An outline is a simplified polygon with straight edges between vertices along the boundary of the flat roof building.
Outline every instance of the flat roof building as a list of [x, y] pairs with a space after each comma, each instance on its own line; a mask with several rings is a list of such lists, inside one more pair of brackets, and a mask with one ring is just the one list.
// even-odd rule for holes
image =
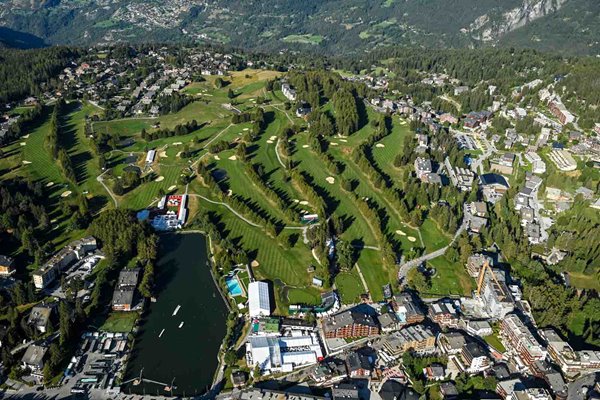
[[267, 282], [257, 281], [249, 283], [248, 292], [248, 300], [249, 314], [251, 318], [263, 316], [269, 316], [271, 313], [269, 286]]

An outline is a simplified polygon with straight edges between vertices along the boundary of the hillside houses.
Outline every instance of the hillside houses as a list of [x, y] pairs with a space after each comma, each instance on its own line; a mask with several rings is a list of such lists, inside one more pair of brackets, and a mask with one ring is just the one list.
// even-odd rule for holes
[[37, 289], [43, 289], [54, 281], [60, 274], [60, 273], [77, 260], [81, 260], [87, 253], [97, 250], [96, 238], [90, 236], [70, 243], [52, 257], [41, 267], [33, 273], [33, 280], [34, 284]]

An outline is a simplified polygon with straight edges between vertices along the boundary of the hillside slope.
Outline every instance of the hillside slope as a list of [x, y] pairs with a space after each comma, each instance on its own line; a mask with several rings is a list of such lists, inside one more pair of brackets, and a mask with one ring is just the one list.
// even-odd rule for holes
[[46, 0], [38, 2], [19, 0], [5, 0], [0, 5], [0, 24], [20, 32], [30, 33], [51, 43], [84, 44], [109, 43], [120, 41], [206, 41], [260, 50], [309, 49], [317, 52], [338, 53], [355, 52], [387, 45], [438, 47], [473, 47], [503, 44], [593, 54], [600, 52], [599, 3], [593, 0], [329, 0], [305, 0], [301, 2], [293, 0], [136, 0]]

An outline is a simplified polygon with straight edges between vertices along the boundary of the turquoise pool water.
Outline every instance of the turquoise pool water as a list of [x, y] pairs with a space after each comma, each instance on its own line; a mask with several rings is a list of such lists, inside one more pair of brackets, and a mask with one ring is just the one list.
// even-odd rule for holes
[[243, 293], [238, 280], [237, 277], [227, 278], [226, 283], [230, 296], [238, 296], [242, 294]]

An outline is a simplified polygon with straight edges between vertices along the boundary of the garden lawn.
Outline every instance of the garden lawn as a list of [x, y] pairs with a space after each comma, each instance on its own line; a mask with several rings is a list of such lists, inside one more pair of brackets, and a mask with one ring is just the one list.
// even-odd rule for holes
[[395, 274], [395, 270], [389, 269], [388, 271], [383, 265], [380, 252], [378, 251], [368, 249], [364, 249], [361, 253], [358, 262], [362, 274], [368, 286], [373, 301], [381, 301], [384, 299], [383, 294], [383, 286], [387, 284], [394, 283], [396, 279]]
[[100, 331], [120, 333], [128, 333], [132, 331], [135, 325], [136, 320], [139, 318], [139, 314], [136, 312], [111, 312], [103, 324], [100, 328]]
[[321, 302], [320, 292], [318, 289], [311, 287], [307, 287], [305, 288], [288, 288], [287, 295], [289, 303], [290, 304], [319, 305]]
[[443, 256], [431, 260], [427, 263], [432, 267], [436, 269], [436, 275], [431, 278], [432, 286], [427, 294], [441, 296], [449, 295], [464, 296], [470, 296], [476, 285], [475, 281], [468, 275], [465, 267], [458, 262], [453, 264]]
[[335, 282], [337, 290], [341, 298], [342, 304], [352, 304], [360, 302], [360, 295], [364, 293], [365, 291], [359, 276], [355, 268], [347, 272], [340, 272], [335, 278]]

